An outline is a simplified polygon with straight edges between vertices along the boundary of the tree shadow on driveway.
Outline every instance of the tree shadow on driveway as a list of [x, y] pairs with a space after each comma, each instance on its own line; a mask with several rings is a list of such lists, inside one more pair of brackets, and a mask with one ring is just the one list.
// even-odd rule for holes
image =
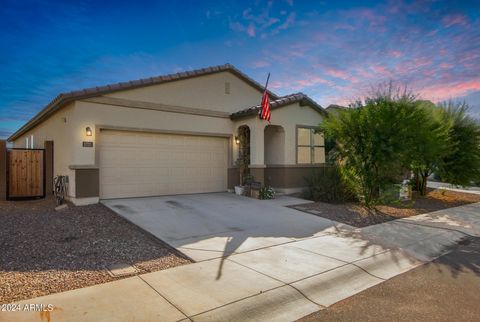
[[392, 261], [399, 263], [407, 258], [413, 263], [429, 261], [446, 252], [448, 248], [464, 237], [463, 233], [422, 225], [412, 225], [398, 220], [359, 229], [327, 219], [302, 212], [285, 206], [289, 204], [300, 203], [301, 199], [262, 201], [226, 193], [204, 194], [116, 200], [104, 202], [110, 207], [126, 218], [168, 243], [196, 261], [201, 261], [216, 258], [221, 258], [217, 274], [217, 279], [221, 278], [223, 262], [231, 255], [294, 242], [310, 238], [319, 244], [314, 248], [322, 255], [326, 254], [341, 261], [343, 258], [336, 258], [336, 242], [328, 243], [321, 235], [330, 235], [340, 239], [339, 243], [355, 249], [358, 260], [388, 251]]

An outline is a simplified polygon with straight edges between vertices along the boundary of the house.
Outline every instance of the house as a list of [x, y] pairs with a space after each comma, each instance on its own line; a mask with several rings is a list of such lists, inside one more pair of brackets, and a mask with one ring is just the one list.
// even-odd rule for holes
[[324, 109], [307, 96], [301, 93], [279, 97], [270, 91], [271, 109], [271, 124], [257, 116], [264, 87], [229, 64], [196, 70], [92, 88], [61, 94], [9, 138], [16, 148], [42, 148], [53, 145], [53, 175], [67, 175], [69, 179], [68, 198], [77, 205], [94, 203], [101, 199], [226, 191], [233, 188], [239, 181], [238, 168], [234, 165], [239, 153], [238, 136], [239, 130], [246, 131], [249, 137], [250, 171], [256, 180], [272, 186], [281, 192], [292, 192], [304, 187], [304, 178], [315, 168], [321, 167], [325, 161], [323, 137], [313, 131], [325, 115]]

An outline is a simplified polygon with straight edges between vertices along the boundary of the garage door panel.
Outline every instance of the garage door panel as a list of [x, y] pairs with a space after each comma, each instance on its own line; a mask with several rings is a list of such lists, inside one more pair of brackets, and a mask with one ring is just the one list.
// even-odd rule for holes
[[160, 195], [225, 191], [227, 186], [227, 167], [228, 139], [216, 137], [186, 136], [115, 131], [102, 131], [99, 139], [100, 187], [101, 198], [113, 198], [151, 196]]

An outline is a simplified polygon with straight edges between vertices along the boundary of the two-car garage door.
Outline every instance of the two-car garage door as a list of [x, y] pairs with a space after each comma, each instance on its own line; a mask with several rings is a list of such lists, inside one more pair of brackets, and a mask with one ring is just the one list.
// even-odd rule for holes
[[225, 191], [227, 186], [228, 139], [221, 137], [158, 134], [138, 132], [102, 130], [100, 135], [99, 146], [100, 184], [100, 199], [134, 197]]

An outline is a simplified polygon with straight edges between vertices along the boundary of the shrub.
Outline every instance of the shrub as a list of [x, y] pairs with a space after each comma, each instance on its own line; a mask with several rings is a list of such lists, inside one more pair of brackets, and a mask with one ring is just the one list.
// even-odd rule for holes
[[348, 189], [343, 182], [341, 176], [341, 172], [337, 166], [331, 166], [329, 167], [325, 167], [320, 170], [313, 171], [311, 176], [305, 178], [307, 186], [303, 193], [304, 198], [315, 201], [319, 201], [337, 203], [354, 200], [354, 196]]
[[419, 110], [414, 102], [406, 99], [396, 100], [384, 97], [368, 100], [365, 106], [341, 111], [336, 116], [325, 119], [320, 129], [324, 133], [326, 138], [332, 138], [336, 140], [337, 161], [341, 167], [341, 177], [350, 190], [364, 203], [368, 206], [372, 206], [379, 201], [380, 190], [404, 173], [409, 164], [409, 150], [415, 141], [415, 129], [424, 118], [424, 114]]
[[269, 186], [264, 186], [266, 187], [262, 187], [259, 191], [259, 199], [264, 200], [270, 199], [274, 199], [275, 197], [275, 192], [273, 188]]
[[243, 184], [246, 185], [250, 185], [254, 180], [254, 179], [253, 175], [252, 175], [248, 173], [244, 175], [243, 180]]
[[458, 103], [448, 102], [441, 105], [444, 109], [445, 113], [445, 122], [450, 124], [450, 144], [448, 147], [448, 153], [443, 159], [439, 173], [443, 180], [451, 184], [465, 186], [470, 185], [472, 181], [476, 182], [480, 181], [480, 123], [467, 114], [468, 106], [464, 103]]

